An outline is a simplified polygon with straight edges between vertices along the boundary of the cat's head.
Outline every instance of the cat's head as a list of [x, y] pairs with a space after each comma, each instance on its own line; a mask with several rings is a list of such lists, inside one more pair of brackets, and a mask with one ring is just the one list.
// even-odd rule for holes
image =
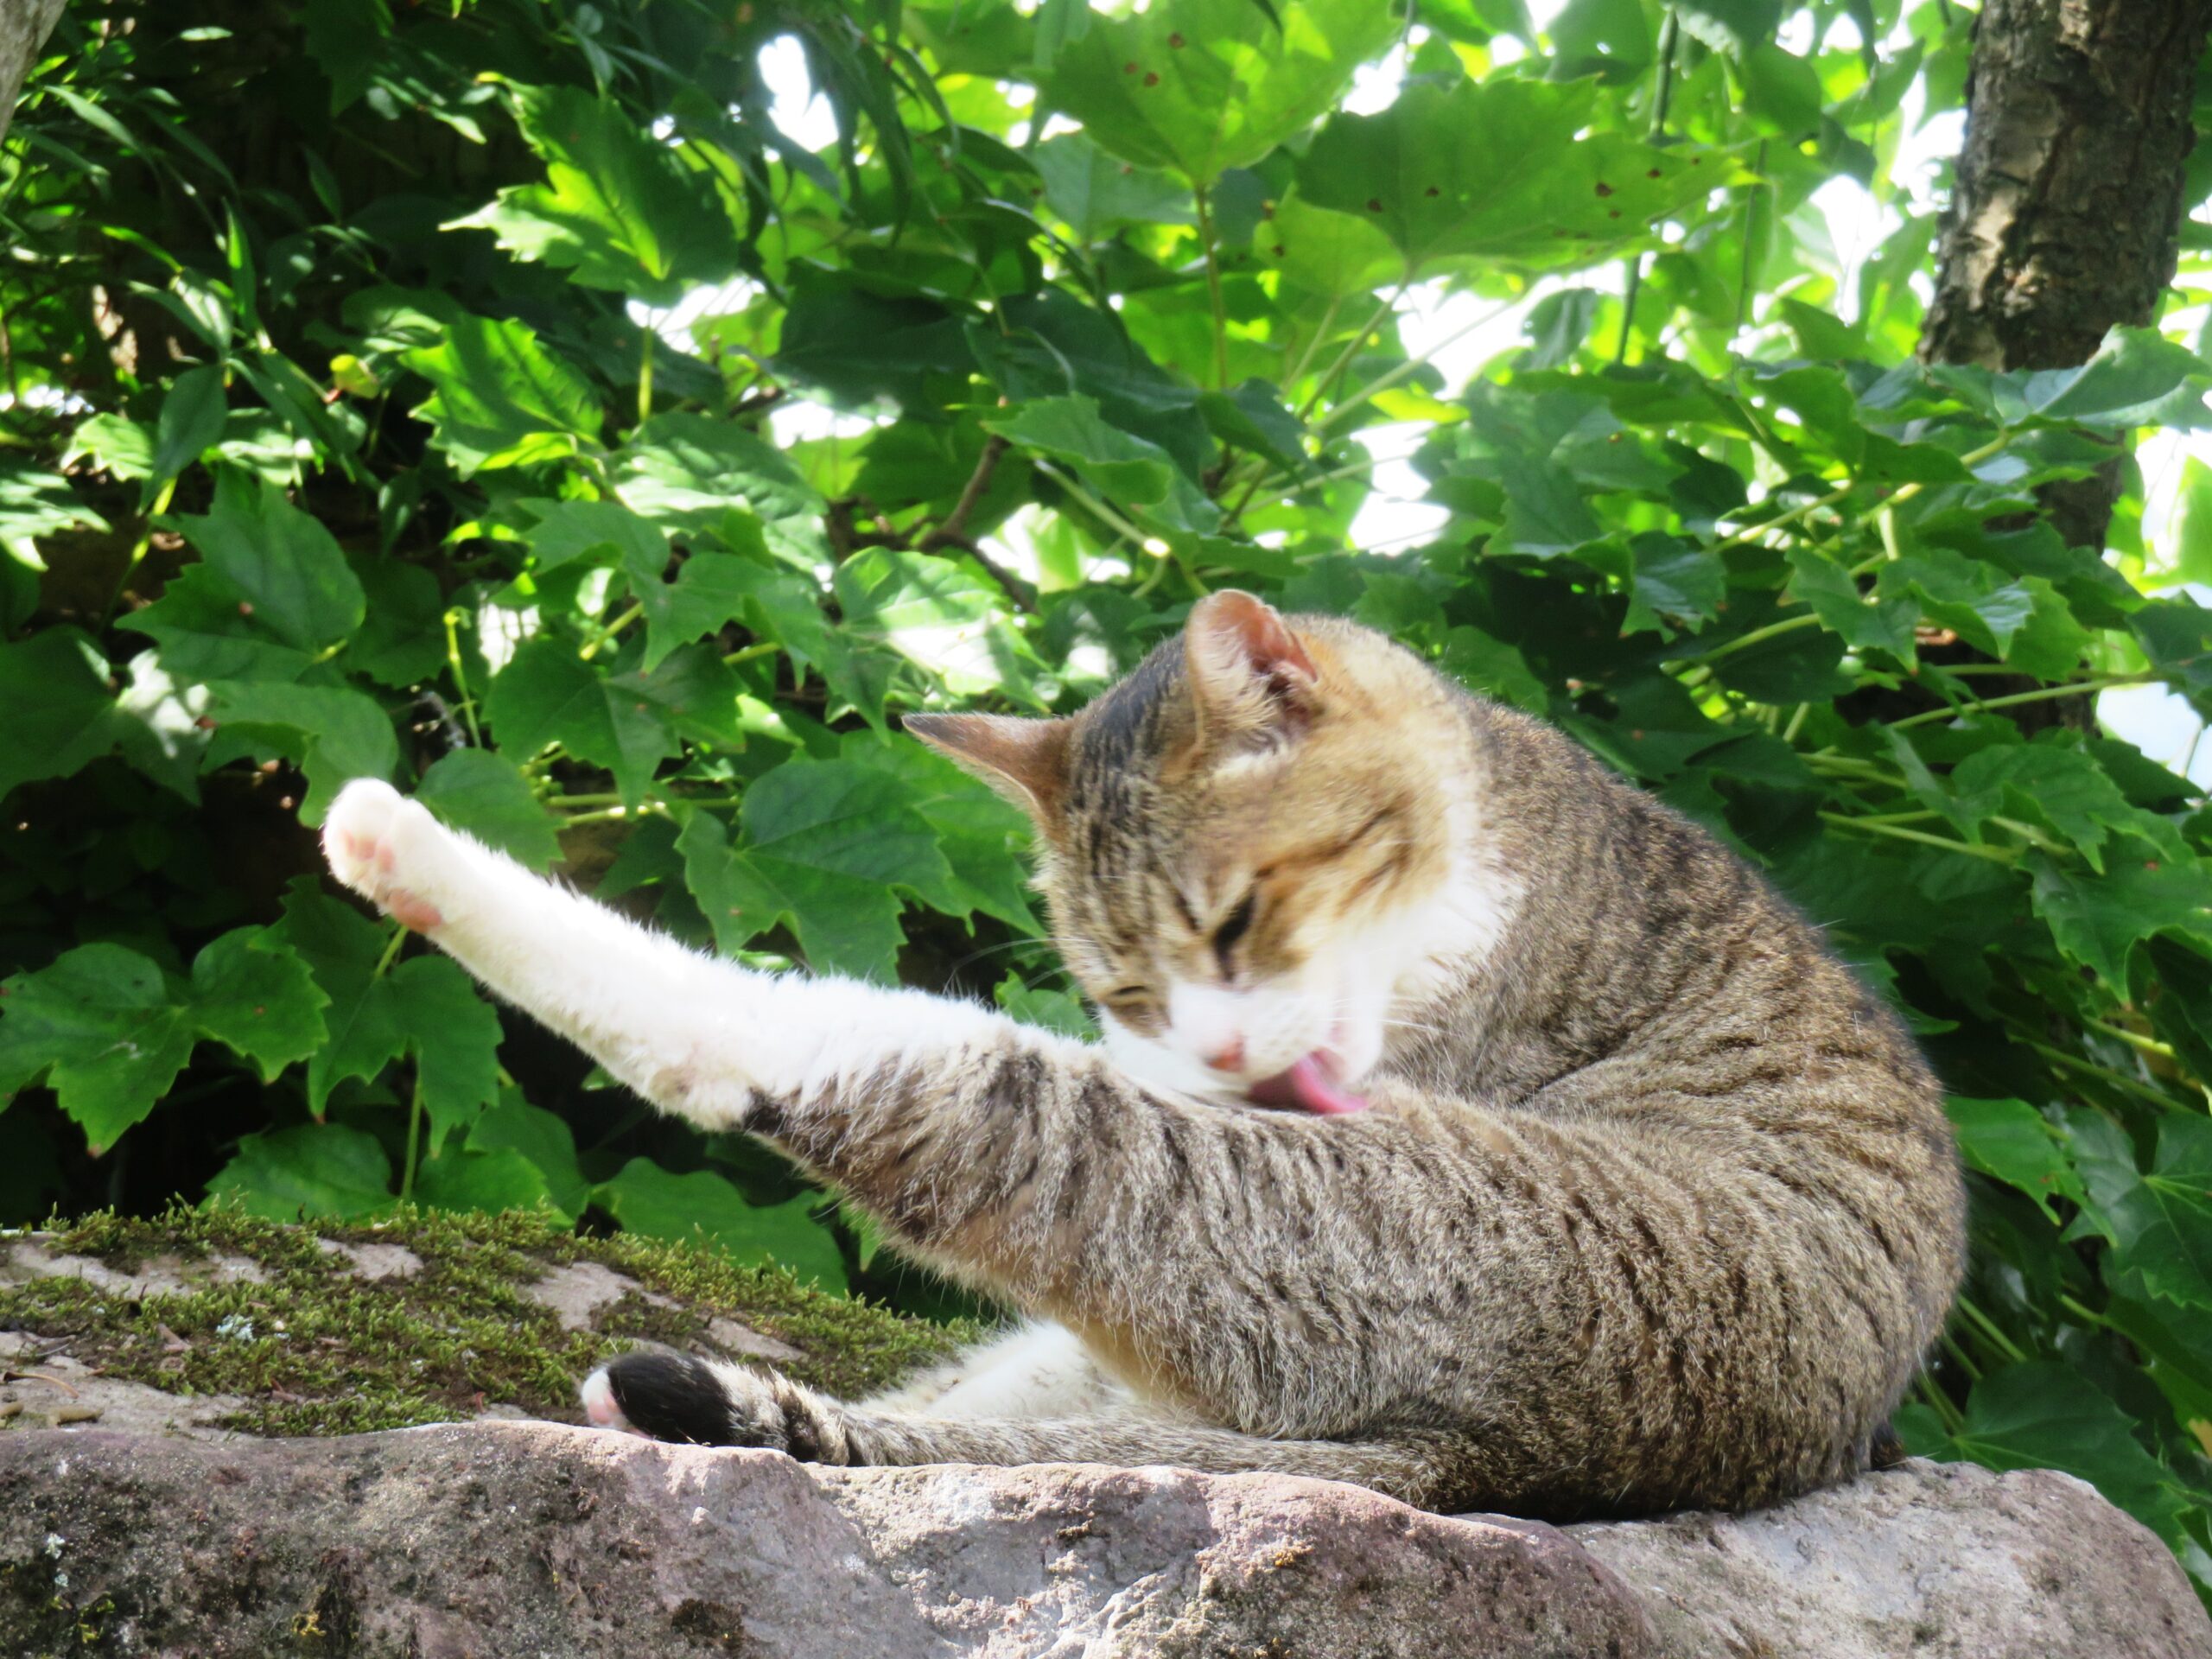
[[906, 728], [1023, 806], [1040, 830], [1040, 878], [1068, 967], [1103, 1013], [1110, 1049], [1141, 1078], [1181, 1090], [1351, 1110], [1350, 1091], [1380, 1058], [1405, 1002], [1465, 931], [1464, 850], [1468, 810], [1465, 728], [1440, 681], [1411, 654], [1368, 630], [1327, 618], [1287, 618], [1250, 594], [1224, 590], [1199, 601], [1184, 631], [1077, 715], [1051, 721], [972, 715], [909, 716]]

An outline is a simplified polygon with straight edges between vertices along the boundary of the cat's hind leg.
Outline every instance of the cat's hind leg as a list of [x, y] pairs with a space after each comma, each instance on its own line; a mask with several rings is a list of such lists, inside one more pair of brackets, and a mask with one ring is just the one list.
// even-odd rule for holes
[[1071, 1330], [1047, 1320], [1020, 1324], [858, 1403], [863, 1411], [966, 1419], [993, 1418], [1037, 1419], [1088, 1415], [1128, 1398], [1127, 1390], [1106, 1376]]
[[1324, 1440], [1273, 1439], [1148, 1413], [1134, 1403], [1118, 1411], [1057, 1420], [974, 1420], [899, 1414], [847, 1405], [773, 1372], [661, 1352], [626, 1355], [591, 1375], [582, 1390], [587, 1414], [594, 1423], [677, 1442], [771, 1448], [805, 1461], [853, 1466], [907, 1466], [942, 1462], [1004, 1465], [1056, 1462], [1095, 1462], [1124, 1467], [1170, 1465], [1220, 1473], [1270, 1471], [1357, 1484], [1427, 1508], [1451, 1502], [1464, 1483], [1449, 1437], [1416, 1433], [1370, 1440]]

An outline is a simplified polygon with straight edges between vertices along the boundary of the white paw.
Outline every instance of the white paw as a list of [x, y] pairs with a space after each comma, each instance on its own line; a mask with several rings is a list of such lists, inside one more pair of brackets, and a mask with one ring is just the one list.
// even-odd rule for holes
[[634, 1433], [643, 1433], [631, 1424], [617, 1402], [606, 1366], [594, 1370], [585, 1380], [579, 1389], [581, 1402], [588, 1421], [592, 1426]]
[[435, 865], [447, 836], [426, 809], [377, 779], [363, 779], [346, 785], [334, 803], [325, 821], [322, 840], [327, 860], [340, 881], [372, 900], [408, 928], [426, 932], [442, 925], [447, 918], [439, 909]]

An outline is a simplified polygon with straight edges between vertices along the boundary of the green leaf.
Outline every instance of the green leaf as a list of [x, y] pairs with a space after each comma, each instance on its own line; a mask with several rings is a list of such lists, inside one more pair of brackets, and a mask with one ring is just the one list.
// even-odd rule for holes
[[264, 1082], [321, 1047], [326, 1034], [320, 1012], [326, 1001], [299, 960], [270, 930], [240, 928], [216, 938], [200, 953], [188, 984], [174, 986], [153, 961], [121, 945], [100, 942], [72, 949], [38, 973], [17, 975], [0, 984], [0, 1096], [15, 1092], [44, 1072], [66, 1115], [82, 1126], [96, 1156], [145, 1116], [168, 1089], [202, 1035], [218, 1039], [255, 1063]]
[[1532, 671], [1519, 649], [1472, 627], [1458, 626], [1446, 632], [1437, 666], [1472, 689], [1535, 714], [1545, 712], [1550, 701], [1548, 687]]
[[478, 1150], [448, 1146], [436, 1156], [421, 1160], [409, 1195], [417, 1203], [431, 1208], [465, 1212], [495, 1212], [553, 1208], [544, 1176], [528, 1157], [514, 1149]]
[[2142, 1286], [2156, 1297], [2212, 1310], [2212, 1119], [2172, 1112], [2160, 1118], [2157, 1150], [2152, 1171], [2105, 1209], [2118, 1243], [2112, 1272], [2139, 1275]]
[[2032, 858], [2034, 910], [2049, 924], [2058, 944], [2074, 959], [2091, 968], [2123, 998], [2128, 993], [2127, 961], [2135, 944], [2163, 933], [2187, 937], [2203, 947], [2212, 947], [2212, 875], [2196, 859], [2178, 861], [2159, 856], [2157, 849], [2127, 836], [2114, 839], [2106, 871], [2097, 874], [2037, 855]]
[[1254, 245], [1266, 264], [1280, 269], [1290, 282], [1332, 299], [1365, 295], [1398, 279], [1406, 270], [1406, 260], [1371, 218], [1318, 207], [1294, 193], [1255, 232]]
[[509, 1090], [471, 1126], [466, 1144], [472, 1152], [511, 1151], [528, 1160], [537, 1171], [548, 1202], [570, 1221], [582, 1215], [591, 1197], [590, 1186], [582, 1173], [572, 1134], [566, 1122], [549, 1110], [528, 1103], [514, 1090]]
[[620, 686], [596, 664], [582, 661], [572, 645], [544, 634], [524, 645], [493, 680], [485, 697], [485, 712], [504, 750], [528, 757], [556, 742], [575, 759], [612, 770], [626, 802], [639, 801], [658, 763], [678, 751], [678, 742], [653, 704]]
[[279, 488], [265, 480], [223, 469], [209, 513], [174, 521], [201, 557], [172, 580], [156, 602], [122, 620], [122, 625], [156, 638], [168, 671], [206, 680], [296, 680], [318, 657], [346, 642], [362, 624], [366, 611], [364, 590], [334, 537], [317, 519], [290, 504]]
[[1115, 505], [1144, 514], [1174, 530], [1206, 531], [1219, 524], [1220, 512], [1175, 465], [1173, 458], [1160, 446], [1104, 423], [1097, 403], [1089, 397], [1073, 396], [1019, 404], [982, 425], [1029, 451], [1067, 464]]
[[1061, 991], [1027, 986], [1020, 978], [1010, 974], [994, 988], [994, 998], [1001, 1008], [1015, 1020], [1084, 1041], [1096, 1041], [1097, 1027], [1077, 999]]
[[734, 951], [779, 924], [791, 926], [815, 969], [889, 981], [902, 938], [900, 890], [946, 890], [953, 877], [931, 823], [913, 807], [899, 779], [848, 760], [799, 759], [785, 762], [753, 782], [741, 806], [742, 840], [735, 848], [709, 813], [695, 813], [679, 839], [688, 883], [724, 950]]
[[354, 566], [367, 600], [366, 619], [346, 645], [341, 664], [346, 672], [366, 676], [388, 687], [402, 690], [436, 678], [447, 658], [443, 622], [446, 607], [435, 577], [427, 569], [392, 558], [362, 559]]
[[1793, 545], [1786, 554], [1792, 573], [1792, 592], [1817, 614], [1822, 625], [1855, 650], [1881, 650], [1909, 665], [1916, 662], [1916, 630], [1922, 613], [1918, 602], [1910, 594], [1867, 595], [1842, 565], [1816, 549]]
[[80, 504], [63, 476], [0, 459], [0, 550], [35, 571], [46, 569], [35, 544], [36, 537], [80, 526], [105, 528], [105, 520], [92, 509]]
[[2183, 1505], [2171, 1478], [2135, 1439], [2133, 1423], [2112, 1400], [2072, 1365], [2053, 1360], [2008, 1366], [1976, 1382], [1966, 1408], [1964, 1425], [1953, 1435], [1930, 1434], [1923, 1429], [1907, 1435], [1908, 1448], [1919, 1455], [1974, 1462], [1998, 1471], [2054, 1467], [2091, 1483], [2108, 1499], [2177, 1545], [2184, 1537], [2180, 1521]]
[[335, 1124], [311, 1124], [243, 1137], [234, 1159], [208, 1183], [208, 1199], [254, 1216], [289, 1222], [309, 1218], [360, 1219], [391, 1206], [390, 1161], [378, 1141], [366, 1132]]
[[429, 383], [435, 394], [413, 412], [437, 428], [436, 441], [463, 479], [480, 471], [556, 461], [595, 446], [602, 414], [592, 387], [579, 372], [541, 345], [534, 331], [518, 321], [464, 315], [448, 326], [438, 344], [407, 350], [400, 360]]
[[827, 503], [785, 455], [742, 427], [695, 414], [671, 412], [657, 415], [637, 429], [613, 462], [619, 495], [627, 505], [669, 531], [720, 534], [726, 515], [734, 508], [747, 508], [767, 526], [770, 544], [810, 563], [827, 554], [818, 524]]
[[1686, 0], [1675, 8], [1683, 29], [1715, 50], [1741, 52], [1771, 43], [1785, 10], [1781, 0]]
[[12, 1094], [44, 1071], [64, 1113], [82, 1127], [95, 1154], [110, 1147], [124, 1130], [144, 1118], [189, 1058], [197, 1037], [186, 1007], [173, 998], [158, 965], [137, 952], [112, 944], [92, 944], [70, 950], [37, 974], [16, 976], [4, 982], [4, 1017], [0, 1017], [0, 1087]]
[[956, 696], [974, 696], [1024, 684], [1028, 677], [1025, 646], [1007, 625], [1009, 611], [1006, 590], [976, 575], [957, 561], [925, 554], [873, 547], [840, 566], [834, 584], [848, 631], [855, 638], [884, 645], [930, 673]]
[[2052, 1206], [2054, 1198], [2067, 1198], [2077, 1205], [2086, 1203], [2086, 1191], [2063, 1150], [2063, 1135], [2031, 1106], [2017, 1098], [1986, 1099], [1951, 1096], [1946, 1103], [1964, 1158], [1970, 1166], [2024, 1193], [2055, 1223], [2061, 1219]]
[[157, 423], [156, 445], [149, 469], [151, 482], [156, 483], [176, 476], [219, 440], [223, 435], [227, 411], [222, 369], [213, 365], [188, 370], [175, 381], [164, 400]]
[[840, 406], [862, 408], [882, 397], [893, 398], [909, 412], [931, 419], [974, 368], [963, 321], [940, 304], [925, 299], [883, 296], [852, 283], [820, 279], [798, 286], [785, 315], [773, 368], [782, 377], [817, 388]]
[[1229, 392], [1210, 392], [1200, 397], [1198, 408], [1210, 429], [1221, 441], [1259, 455], [1291, 475], [1309, 474], [1315, 469], [1305, 447], [1307, 429], [1287, 406], [1271, 384], [1254, 378]]
[[1824, 114], [1825, 94], [1815, 64], [1767, 40], [1751, 46], [1742, 56], [1740, 71], [1744, 87], [1744, 109], [1755, 118], [1758, 129], [1796, 139], [1817, 131]]
[[299, 809], [302, 822], [316, 825], [340, 788], [355, 778], [391, 779], [398, 763], [399, 751], [391, 718], [372, 698], [347, 688], [212, 680], [209, 684], [219, 745], [251, 736], [264, 739], [303, 767], [310, 785]]
[[311, 1057], [328, 1039], [322, 1012], [330, 1001], [315, 982], [306, 963], [269, 929], [238, 928], [216, 938], [202, 950], [193, 964], [190, 989], [192, 1021], [200, 1033], [219, 1040], [257, 1064], [264, 1083], [272, 1082], [288, 1065]]
[[647, 1237], [678, 1242], [712, 1240], [741, 1266], [772, 1263], [785, 1268], [802, 1281], [813, 1281], [832, 1289], [844, 1288], [844, 1265], [834, 1236], [810, 1213], [823, 1201], [813, 1193], [771, 1207], [752, 1206], [726, 1179], [708, 1171], [674, 1174], [639, 1157], [594, 1191], [594, 1198], [628, 1230]]
[[1628, 631], [1657, 626], [1661, 619], [1702, 621], [1714, 619], [1726, 595], [1726, 572], [1719, 556], [1709, 548], [1662, 535], [1648, 534], [1634, 537], [1630, 549], [1633, 563], [1630, 607], [1623, 624]]
[[1039, 297], [1008, 299], [999, 308], [1004, 331], [973, 327], [969, 335], [976, 362], [1008, 401], [1015, 404], [1073, 395], [1096, 399], [1100, 418], [1109, 427], [1138, 435], [1166, 452], [1186, 477], [1196, 479], [1217, 453], [1198, 408], [1199, 396], [1188, 385], [1172, 377], [1112, 317], [1054, 289]]
[[897, 779], [906, 805], [929, 823], [949, 869], [950, 880], [938, 887], [920, 867], [908, 874], [907, 884], [924, 902], [949, 915], [965, 918], [978, 910], [1031, 934], [1039, 930], [1029, 906], [1022, 852], [1030, 843], [1030, 823], [1023, 813], [953, 764], [912, 740], [886, 741], [872, 734], [851, 733], [844, 737], [840, 757]]
[[2132, 834], [2155, 847], [2162, 858], [2186, 863], [2193, 857], [2170, 821], [2131, 804], [2099, 762], [2084, 751], [2047, 741], [1993, 746], [1968, 756], [1954, 768], [1949, 781], [1954, 798], [1943, 806], [1961, 831], [1974, 834], [2000, 815], [2052, 831], [2071, 842], [2095, 870], [2104, 869], [2103, 849], [2112, 832]]
[[497, 1099], [497, 1048], [501, 1034], [498, 1014], [479, 996], [464, 970], [443, 957], [417, 957], [376, 972], [390, 934], [349, 907], [321, 894], [309, 879], [296, 881], [286, 901], [284, 919], [270, 931], [306, 961], [330, 1004], [325, 1016], [330, 1040], [310, 1060], [306, 1084], [308, 1105], [320, 1113], [336, 1085], [350, 1077], [372, 1080], [393, 1060], [412, 1055], [435, 1142]]
[[1035, 148], [1033, 157], [1044, 182], [1046, 202], [1070, 226], [1081, 243], [1094, 242], [1128, 225], [1194, 223], [1192, 194], [1185, 182], [1151, 168], [1141, 168], [1108, 154], [1082, 133], [1063, 133], [1045, 141]]
[[505, 757], [486, 750], [471, 748], [452, 751], [430, 766], [415, 789], [415, 797], [442, 822], [466, 832], [541, 873], [562, 855], [554, 818], [537, 800], [522, 772]]
[[1727, 155], [1688, 143], [1661, 147], [1593, 125], [1593, 83], [1509, 79], [1409, 82], [1389, 108], [1374, 115], [1338, 114], [1323, 130], [1298, 165], [1298, 194], [1317, 207], [1364, 217], [1387, 236], [1412, 270], [1474, 259], [1533, 268], [1586, 264], [1649, 241], [1661, 222], [1688, 214], [1713, 191], [1736, 181], [1736, 166]]
[[502, 188], [494, 202], [446, 228], [479, 227], [493, 232], [502, 248], [524, 262], [542, 261], [588, 286], [620, 292], [655, 305], [673, 305], [690, 285], [726, 276], [739, 252], [731, 225], [703, 178], [683, 167], [674, 150], [641, 130], [632, 111], [573, 87], [518, 90], [514, 110], [524, 136], [549, 168], [545, 182]]
[[2212, 369], [2194, 353], [2164, 337], [2157, 328], [2120, 327], [2113, 330], [2094, 358], [2081, 368], [2049, 370], [2026, 376], [2019, 394], [2028, 409], [2046, 418], [2115, 427], [2129, 427], [2156, 423], [2183, 427], [2205, 424], [2204, 391], [2212, 383]]
[[1251, 165], [1335, 105], [1359, 63], [1382, 52], [1400, 27], [1386, 0], [1279, 0], [1279, 22], [1249, 0], [1158, 0], [1135, 16], [1095, 16], [1084, 37], [1066, 43], [1052, 60], [1039, 88], [1046, 105], [1083, 123], [1088, 137], [1106, 149], [1139, 165], [1170, 168], [1205, 187], [1228, 168]]
[[16, 644], [0, 643], [0, 706], [7, 714], [0, 721], [0, 798], [24, 781], [70, 775], [92, 760], [110, 751], [124, 735], [124, 721], [117, 715], [117, 699], [107, 681], [107, 664], [90, 639], [73, 628], [55, 627], [35, 632]]
[[152, 474], [156, 439], [152, 425], [111, 412], [86, 417], [72, 431], [69, 446], [63, 457], [64, 465], [80, 460], [120, 480], [143, 480]]

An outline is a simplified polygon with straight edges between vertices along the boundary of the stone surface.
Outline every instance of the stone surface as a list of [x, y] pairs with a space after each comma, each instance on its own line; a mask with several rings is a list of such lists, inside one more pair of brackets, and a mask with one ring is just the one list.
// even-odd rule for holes
[[1656, 1520], [1569, 1528], [1576, 1541], [1636, 1588], [1658, 1633], [1661, 1659], [2202, 1659], [2212, 1655], [2212, 1624], [2171, 1553], [2149, 1529], [2114, 1509], [2083, 1482], [2051, 1470], [1998, 1474], [1978, 1466], [1914, 1462], [1750, 1516], [1688, 1514]]
[[678, 1447], [549, 1424], [475, 1423], [325, 1440], [209, 1442], [85, 1429], [0, 1433], [0, 1654], [329, 1655], [369, 1659], [747, 1654], [757, 1659], [1854, 1659], [1880, 1654], [1990, 1659], [2198, 1659], [2212, 1657], [2212, 1627], [2158, 1541], [2066, 1476], [1909, 1465], [1768, 1513], [1555, 1529], [1528, 1522], [1430, 1516], [1356, 1489], [1286, 1478], [1074, 1466], [845, 1471], [802, 1466], [776, 1453]]

